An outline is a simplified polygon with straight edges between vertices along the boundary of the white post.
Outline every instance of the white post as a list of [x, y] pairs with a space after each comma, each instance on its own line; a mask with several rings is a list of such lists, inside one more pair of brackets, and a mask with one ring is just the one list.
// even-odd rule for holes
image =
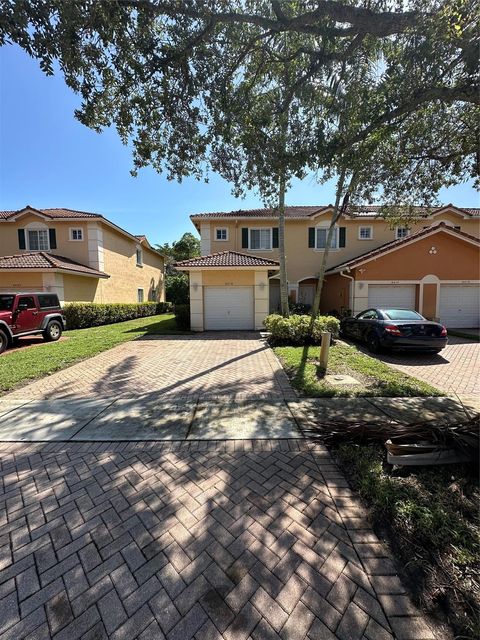
[[331, 339], [331, 332], [322, 332], [321, 335], [320, 363], [320, 365], [325, 371], [328, 365], [329, 351]]

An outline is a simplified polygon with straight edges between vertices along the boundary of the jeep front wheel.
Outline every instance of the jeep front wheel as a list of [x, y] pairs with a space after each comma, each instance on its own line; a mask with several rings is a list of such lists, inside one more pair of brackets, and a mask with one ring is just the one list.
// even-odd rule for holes
[[8, 337], [1, 329], [0, 332], [0, 353], [2, 353], [7, 349], [8, 345]]
[[61, 337], [62, 333], [62, 327], [60, 323], [56, 320], [51, 320], [48, 325], [46, 329], [43, 334], [44, 339], [49, 342], [52, 341], [57, 341]]

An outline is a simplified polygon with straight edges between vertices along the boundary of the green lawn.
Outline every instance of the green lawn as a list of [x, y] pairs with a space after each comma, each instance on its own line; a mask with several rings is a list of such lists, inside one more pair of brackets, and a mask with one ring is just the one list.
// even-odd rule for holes
[[359, 351], [356, 347], [337, 342], [330, 350], [328, 374], [337, 374], [350, 375], [359, 381], [359, 385], [348, 387], [332, 386], [327, 384], [323, 378], [323, 373], [318, 365], [319, 351], [319, 346], [301, 347], [278, 347], [274, 349], [291, 379], [293, 386], [307, 396], [312, 397], [357, 396], [388, 396], [392, 397], [415, 396], [427, 396], [444, 395], [438, 390], [424, 382], [398, 371], [384, 363]]
[[22, 348], [7, 350], [0, 358], [0, 394], [32, 379], [39, 378], [69, 366], [79, 361], [111, 348], [121, 343], [132, 340], [147, 334], [179, 334], [190, 333], [177, 330], [174, 314], [164, 314], [145, 318], [141, 318], [120, 323], [91, 328], [68, 331], [64, 333], [65, 338], [58, 342], [41, 344], [30, 348]]
[[370, 506], [370, 517], [376, 533], [389, 540], [404, 578], [414, 594], [416, 602], [432, 613], [444, 617], [446, 612], [457, 638], [478, 638], [480, 633], [480, 583], [478, 572], [480, 561], [479, 515], [478, 506], [480, 498], [478, 471], [473, 465], [450, 465], [441, 467], [409, 468], [399, 472], [385, 462], [386, 455], [384, 447], [343, 444], [333, 448], [333, 453], [353, 486]]

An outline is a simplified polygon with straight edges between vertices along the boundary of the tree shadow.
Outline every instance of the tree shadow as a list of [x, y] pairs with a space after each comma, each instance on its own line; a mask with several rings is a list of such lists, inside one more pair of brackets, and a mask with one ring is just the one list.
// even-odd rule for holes
[[[338, 571], [353, 576], [369, 591], [373, 592], [335, 507], [324, 478], [309, 449], [281, 441], [263, 444], [251, 441], [244, 444], [202, 442], [161, 444], [157, 443], [78, 445], [62, 443], [17, 452], [15, 461], [10, 454], [2, 454], [7, 463], [3, 473], [10, 474], [15, 466], [22, 469], [22, 489], [31, 524], [28, 537], [18, 543], [12, 572], [16, 563], [35, 558], [42, 585], [53, 584], [61, 576], [58, 591], [64, 590], [73, 614], [72, 628], [86, 610], [93, 625], [105, 609], [97, 605], [107, 593], [118, 596], [131, 623], [135, 615], [137, 635], [148, 627], [155, 634], [188, 640], [200, 632], [209, 639], [226, 632], [229, 637], [249, 637], [256, 628], [256, 636], [263, 637], [273, 629], [289, 638], [296, 618], [289, 619], [288, 584], [294, 585], [302, 602], [305, 631], [312, 625], [320, 591], [326, 596], [334, 586]], [[129, 622], [108, 614], [109, 633]], [[328, 460], [321, 470], [328, 475], [334, 469]], [[106, 633], [102, 620], [96, 624], [99, 633]], [[9, 502], [10, 518], [17, 507]], [[83, 583], [74, 577], [82, 573]], [[28, 611], [28, 601], [21, 611]]]

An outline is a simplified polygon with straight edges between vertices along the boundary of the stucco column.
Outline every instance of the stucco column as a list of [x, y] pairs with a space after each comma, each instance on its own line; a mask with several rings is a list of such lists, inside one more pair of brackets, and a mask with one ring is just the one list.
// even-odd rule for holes
[[104, 271], [104, 256], [103, 233], [101, 226], [97, 223], [88, 223], [87, 228], [88, 245], [89, 265], [92, 268], [102, 271]]
[[297, 284], [288, 284], [288, 293], [292, 301], [292, 302], [297, 303], [298, 301], [298, 291], [299, 285]]
[[59, 273], [52, 273], [46, 272], [42, 274], [43, 286], [45, 290], [57, 294], [59, 299], [60, 303], [63, 304], [65, 299], [64, 288], [64, 283], [63, 274]]
[[368, 308], [368, 283], [360, 281], [355, 281], [353, 301], [353, 316]]
[[203, 300], [202, 271], [191, 271], [189, 275], [190, 289], [190, 304], [191, 326], [191, 331], [204, 331], [204, 317]]
[[269, 310], [269, 286], [268, 271], [255, 271], [254, 290], [255, 328], [256, 330], [260, 330], [264, 329], [263, 321], [268, 314]]
[[201, 254], [202, 256], [211, 254], [211, 232], [210, 223], [201, 224], [200, 237], [201, 235]]

